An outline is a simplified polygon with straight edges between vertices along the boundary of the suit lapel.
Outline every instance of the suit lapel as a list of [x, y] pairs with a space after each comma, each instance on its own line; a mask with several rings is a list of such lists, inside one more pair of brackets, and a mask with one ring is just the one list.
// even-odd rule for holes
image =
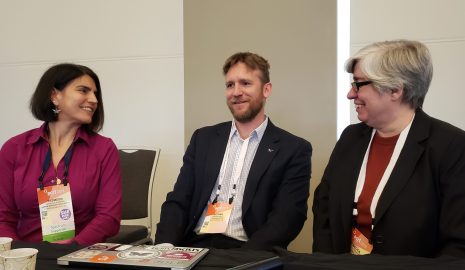
[[267, 127], [261, 140], [258, 147], [250, 169], [245, 188], [244, 193], [242, 208], [243, 216], [249, 208], [255, 193], [258, 185], [264, 173], [269, 166], [271, 162], [280, 149], [280, 141], [278, 133], [278, 129], [269, 121]]
[[231, 128], [231, 124], [226, 124], [218, 127], [215, 134], [212, 138], [209, 149], [207, 155], [205, 166], [205, 174], [204, 185], [205, 185], [202, 189], [202, 194], [200, 198], [201, 202], [199, 206], [203, 209], [211, 195], [219, 174], [221, 166], [228, 140], [228, 138]]
[[397, 195], [408, 182], [409, 179], [415, 169], [417, 163], [424, 151], [424, 147], [419, 143], [429, 137], [430, 123], [426, 114], [420, 110], [417, 110], [416, 115], [408, 135], [404, 146], [388, 181], [381, 195], [376, 208], [375, 219], [374, 225], [376, 225], [385, 213]]
[[372, 128], [365, 125], [360, 131], [358, 139], [354, 141], [354, 145], [350, 148], [355, 152], [345, 155], [350, 158], [344, 161], [348, 163], [341, 168], [333, 168], [336, 170], [341, 170], [340, 176], [345, 180], [337, 182], [342, 184], [341, 185], [338, 190], [340, 190], [340, 201], [341, 213], [344, 231], [344, 235], [351, 235], [353, 209], [353, 205], [356, 186], [362, 163], [370, 141], [372, 132]]

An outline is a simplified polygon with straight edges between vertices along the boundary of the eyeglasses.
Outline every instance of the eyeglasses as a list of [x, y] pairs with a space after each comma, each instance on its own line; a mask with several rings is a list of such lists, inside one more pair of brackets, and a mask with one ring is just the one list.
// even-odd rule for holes
[[360, 87], [367, 85], [372, 83], [372, 81], [367, 81], [357, 82], [355, 81], [351, 83], [352, 88], [353, 88], [356, 93], [360, 90]]

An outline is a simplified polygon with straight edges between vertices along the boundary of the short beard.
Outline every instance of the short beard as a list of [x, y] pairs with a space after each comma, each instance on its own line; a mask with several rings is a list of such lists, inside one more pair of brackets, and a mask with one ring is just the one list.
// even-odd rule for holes
[[252, 121], [258, 114], [262, 109], [264, 104], [263, 105], [263, 101], [260, 105], [260, 106], [255, 107], [251, 107], [250, 109], [245, 112], [241, 114], [236, 114], [233, 110], [231, 106], [228, 106], [235, 120], [241, 123], [247, 123]]

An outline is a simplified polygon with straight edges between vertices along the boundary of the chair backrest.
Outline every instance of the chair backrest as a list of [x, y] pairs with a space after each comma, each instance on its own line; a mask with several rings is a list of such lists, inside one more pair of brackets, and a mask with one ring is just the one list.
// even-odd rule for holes
[[152, 196], [155, 174], [160, 150], [159, 148], [137, 147], [121, 147], [119, 151], [122, 179], [123, 192], [122, 199], [122, 225], [127, 221], [131, 224], [130, 220], [141, 219], [146, 219], [145, 225], [146, 225], [150, 235], [152, 224]]

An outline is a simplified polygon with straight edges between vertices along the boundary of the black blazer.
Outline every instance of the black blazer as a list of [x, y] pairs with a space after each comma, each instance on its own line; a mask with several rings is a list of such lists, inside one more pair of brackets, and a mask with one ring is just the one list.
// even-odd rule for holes
[[[298, 234], [302, 228], [307, 216], [307, 201], [309, 194], [309, 185], [311, 169], [310, 161], [312, 149], [310, 143], [275, 126], [269, 121], [252, 163], [245, 188], [242, 209], [242, 218], [243, 226], [249, 240], [244, 246], [251, 248], [267, 248], [271, 246], [277, 246], [286, 247]], [[155, 239], [155, 243], [169, 242], [175, 245], [181, 245], [186, 236], [194, 229], [211, 195], [217, 179], [226, 147], [231, 127], [231, 122], [226, 122], [214, 126], [206, 127], [196, 130], [192, 137], [183, 159], [183, 165], [172, 192], [168, 193], [166, 200], [162, 206], [160, 220], [158, 224]]]
[[[421, 110], [417, 110], [404, 146], [390, 177], [380, 197], [376, 210], [372, 237], [373, 245], [373, 253], [432, 257], [442, 254], [465, 256], [465, 132], [449, 124], [430, 117]], [[321, 183], [316, 190], [313, 207], [314, 219], [314, 239], [313, 252], [343, 253], [350, 252], [352, 220], [352, 208], [356, 184], [364, 156], [370, 140], [372, 129], [363, 123], [359, 123], [346, 128], [336, 145], [324, 173]]]

